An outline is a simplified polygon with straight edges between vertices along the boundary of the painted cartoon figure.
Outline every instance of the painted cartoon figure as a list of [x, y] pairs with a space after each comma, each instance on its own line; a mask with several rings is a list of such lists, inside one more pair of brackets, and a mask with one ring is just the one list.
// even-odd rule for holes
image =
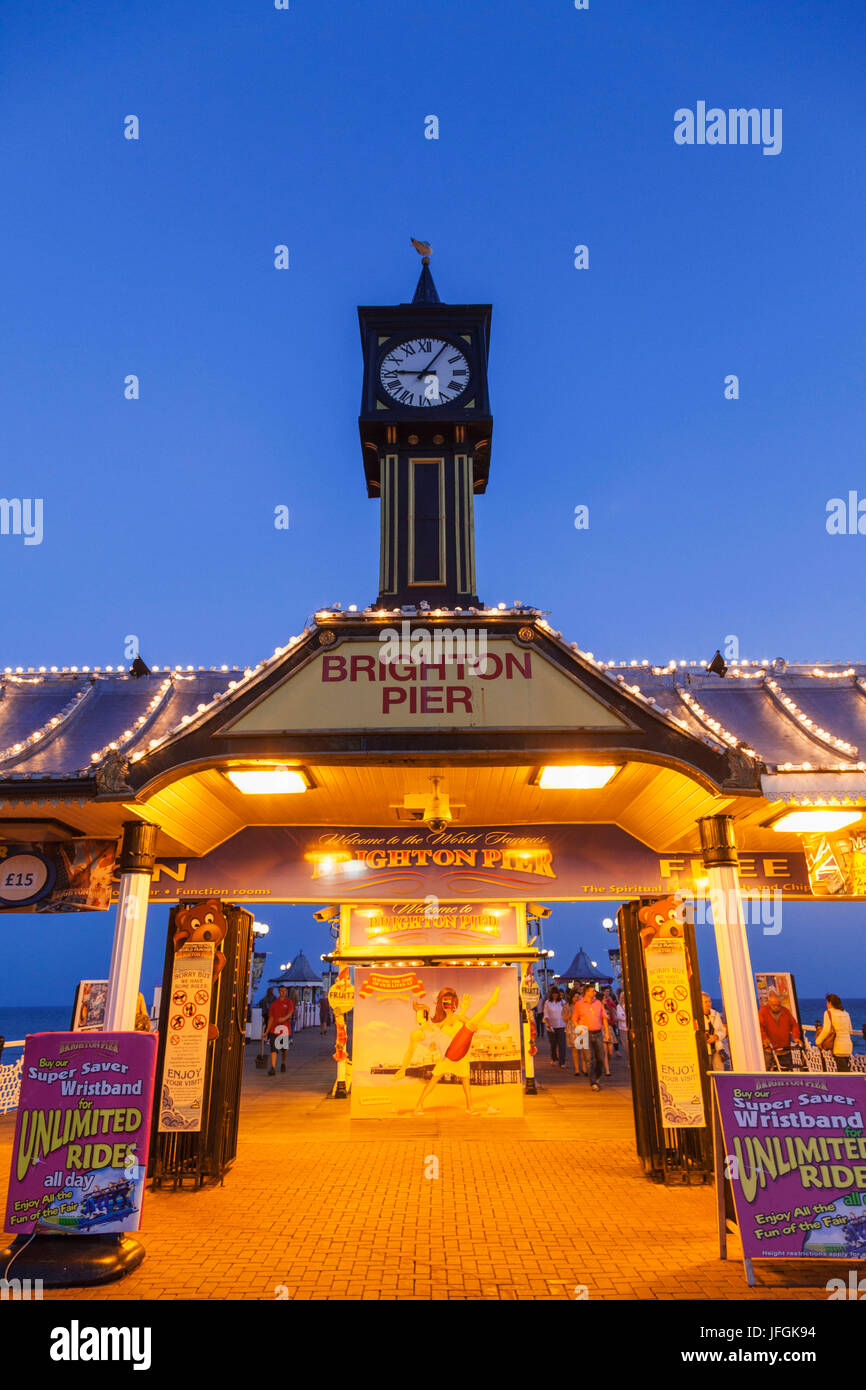
[[[405, 1078], [407, 1068], [410, 1064], [417, 1046], [422, 1043], [429, 1034], [435, 1034], [436, 1030], [429, 1022], [430, 1016], [429, 1009], [425, 1007], [419, 1007], [415, 1012], [416, 1027], [410, 1035], [408, 1046], [401, 1065], [395, 1075], [395, 1079], [400, 1080]], [[431, 1044], [435, 1048], [435, 1043]]]
[[[175, 951], [189, 942], [210, 941], [215, 943], [212, 978], [214, 982], [225, 965], [226, 957], [217, 947], [225, 938], [228, 928], [228, 924], [219, 901], [215, 899], [208, 900], [177, 908], [175, 915], [175, 929], [172, 943]], [[219, 1030], [216, 1024], [210, 1024], [208, 1038], [213, 1039], [219, 1036]]]
[[640, 937], [645, 950], [657, 935], [662, 938], [683, 938], [683, 905], [681, 899], [675, 896], [669, 897], [649, 904], [639, 909], [638, 917], [641, 924]]
[[477, 1031], [501, 1032], [508, 1028], [508, 1023], [488, 1024], [483, 1021], [498, 1001], [500, 988], [495, 988], [489, 1000], [470, 1017], [470, 996], [464, 995], [461, 1002], [454, 988], [446, 987], [439, 991], [431, 1022], [447, 1040], [445, 1054], [434, 1066], [431, 1078], [424, 1085], [415, 1108], [415, 1114], [422, 1114], [424, 1101], [445, 1074], [449, 1073], [458, 1077], [462, 1085], [467, 1113], [473, 1113], [470, 1097], [470, 1061], [468, 1052]]

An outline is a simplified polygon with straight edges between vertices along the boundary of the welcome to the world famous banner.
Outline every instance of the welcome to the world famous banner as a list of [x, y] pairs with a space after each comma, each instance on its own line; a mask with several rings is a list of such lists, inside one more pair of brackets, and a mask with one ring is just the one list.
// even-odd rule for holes
[[[160, 859], [153, 877], [149, 900], [163, 903], [198, 896], [249, 901], [319, 902], [330, 899], [375, 903], [418, 902], [422, 905], [431, 895], [443, 901], [601, 899], [691, 891], [705, 872], [699, 854], [655, 852], [616, 825], [541, 824], [526, 826], [451, 826], [438, 832], [422, 825], [377, 827], [263, 826], [246, 828], [200, 859]], [[741, 855], [740, 873], [743, 890], [764, 894], [811, 895], [803, 853], [787, 852], [772, 855]]]
[[157, 1039], [151, 1034], [120, 1032], [84, 1034], [72, 1032], [32, 1034], [25, 1041], [21, 1087], [12, 1157], [5, 1230], [11, 1234], [32, 1233], [100, 1234], [130, 1231], [139, 1229], [148, 1153]]
[[748, 1258], [815, 1257], [866, 1259], [866, 1075], [829, 1073], [819, 1075], [714, 1073], [725, 1147], [725, 1174], [731, 1181], [744, 1256]]

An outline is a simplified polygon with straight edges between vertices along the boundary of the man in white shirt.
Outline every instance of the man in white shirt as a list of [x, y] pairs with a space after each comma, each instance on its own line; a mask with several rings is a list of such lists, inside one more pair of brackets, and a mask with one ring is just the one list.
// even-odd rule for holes
[[551, 1059], [552, 1064], [556, 1065], [558, 1060], [560, 1067], [565, 1068], [565, 1029], [562, 1008], [562, 996], [556, 987], [552, 988], [544, 1006], [543, 1017], [550, 1041]]
[[710, 996], [704, 992], [702, 996], [703, 1006], [703, 1024], [708, 1057], [708, 1065], [711, 1070], [718, 1071], [725, 1071], [725, 1053], [723, 1041], [727, 1036], [727, 1029], [719, 1013], [712, 1006]]

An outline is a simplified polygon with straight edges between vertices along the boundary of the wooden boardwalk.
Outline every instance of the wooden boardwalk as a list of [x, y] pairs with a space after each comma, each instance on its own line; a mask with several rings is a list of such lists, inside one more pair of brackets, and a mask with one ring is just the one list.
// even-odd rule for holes
[[[712, 1187], [662, 1187], [645, 1178], [635, 1155], [630, 1092], [623, 1062], [600, 1094], [590, 1093], [587, 1082], [550, 1065], [542, 1039], [538, 1062], [539, 1096], [526, 1098], [524, 1119], [434, 1117], [394, 1121], [349, 1119], [348, 1104], [326, 1096], [333, 1077], [333, 1028], [324, 1039], [313, 1029], [299, 1035], [288, 1057], [288, 1071], [271, 1078], [254, 1066], [252, 1045], [247, 1048], [238, 1156], [222, 1188], [146, 1194], [142, 1238], [148, 1255], [140, 1268], [124, 1280], [101, 1289], [45, 1292], [45, 1298], [119, 1299], [572, 1300], [585, 1289], [588, 1300], [756, 1299], [826, 1299], [825, 1280], [840, 1267], [759, 1265], [766, 1288], [748, 1290], [740, 1261], [719, 1262]], [[12, 1145], [14, 1116], [0, 1117], [0, 1191], [4, 1205]]]

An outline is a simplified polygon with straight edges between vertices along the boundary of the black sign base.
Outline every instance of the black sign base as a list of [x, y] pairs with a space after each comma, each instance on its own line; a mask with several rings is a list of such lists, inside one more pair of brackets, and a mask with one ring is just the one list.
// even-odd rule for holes
[[6, 1274], [7, 1279], [41, 1280], [44, 1287], [74, 1287], [106, 1283], [122, 1278], [140, 1265], [146, 1253], [144, 1245], [127, 1235], [70, 1235], [38, 1234], [31, 1238], [21, 1235], [0, 1252], [0, 1270], [4, 1271], [11, 1260], [11, 1267]]

